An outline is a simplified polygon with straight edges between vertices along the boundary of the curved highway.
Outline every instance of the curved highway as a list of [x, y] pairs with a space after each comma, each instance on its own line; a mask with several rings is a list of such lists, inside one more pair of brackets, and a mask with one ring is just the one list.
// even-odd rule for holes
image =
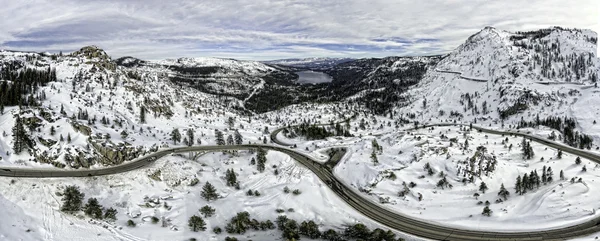
[[[412, 217], [392, 211], [370, 200], [354, 189], [346, 185], [334, 176], [331, 169], [315, 161], [308, 155], [286, 147], [258, 144], [249, 144], [245, 145], [203, 146], [182, 147], [160, 150], [159, 151], [120, 165], [99, 169], [73, 170], [39, 169], [6, 167], [0, 169], [0, 176], [40, 178], [55, 177], [80, 177], [106, 175], [125, 172], [143, 167], [166, 155], [177, 153], [197, 151], [211, 151], [234, 150], [262, 148], [282, 152], [288, 155], [309, 169], [330, 187], [332, 191], [346, 203], [357, 211], [369, 218], [381, 224], [402, 232], [426, 238], [438, 240], [561, 240], [600, 232], [600, 217], [583, 223], [567, 227], [545, 230], [510, 232], [493, 232], [459, 229]], [[560, 149], [566, 152], [581, 156], [600, 164], [600, 156], [595, 154], [559, 144], [545, 139], [518, 132], [505, 132], [473, 126], [474, 129], [493, 134], [511, 134], [526, 137], [538, 142]], [[421, 125], [423, 127], [461, 125], [466, 126], [465, 124], [448, 124]]]

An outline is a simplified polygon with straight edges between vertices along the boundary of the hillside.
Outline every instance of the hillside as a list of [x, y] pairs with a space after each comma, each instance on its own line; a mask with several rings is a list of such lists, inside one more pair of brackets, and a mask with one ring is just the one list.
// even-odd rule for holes
[[482, 122], [510, 126], [521, 125], [521, 120], [528, 121], [550, 117], [560, 117], [575, 118], [577, 130], [592, 134], [596, 140], [600, 140], [598, 134], [600, 130], [594, 123], [594, 116], [600, 116], [600, 111], [596, 106], [600, 100], [596, 86], [599, 64], [596, 51], [597, 35], [590, 30], [565, 29], [557, 27], [535, 31], [513, 33], [487, 27], [469, 38], [424, 75], [422, 81], [409, 92], [413, 100], [411, 105], [398, 111], [423, 122], [453, 120], [465, 122]]
[[297, 58], [274, 60], [268, 61], [264, 61], [264, 63], [272, 65], [276, 65], [287, 66], [298, 68], [316, 70], [326, 70], [334, 67], [335, 66], [343, 63], [352, 61], [354, 59], [348, 58], [339, 58], [317, 57], [311, 58]]

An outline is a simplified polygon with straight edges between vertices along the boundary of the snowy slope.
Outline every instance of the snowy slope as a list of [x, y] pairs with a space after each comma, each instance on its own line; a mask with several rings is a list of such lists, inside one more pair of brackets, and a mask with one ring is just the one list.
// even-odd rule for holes
[[600, 141], [600, 135], [594, 130], [591, 115], [598, 112], [583, 113], [586, 108], [600, 104], [600, 99], [596, 98], [598, 89], [594, 87], [597, 80], [599, 63], [596, 53], [597, 34], [589, 30], [577, 30], [554, 28], [522, 33], [513, 33], [487, 27], [472, 36], [426, 73], [420, 83], [408, 93], [412, 100], [412, 105], [397, 110], [402, 113], [414, 115], [416, 120], [424, 122], [453, 120], [465, 122], [478, 122], [500, 124], [503, 118], [506, 125], [513, 125], [522, 119], [530, 121], [539, 115], [541, 119], [551, 116], [565, 116], [577, 119], [579, 130], [592, 135]]

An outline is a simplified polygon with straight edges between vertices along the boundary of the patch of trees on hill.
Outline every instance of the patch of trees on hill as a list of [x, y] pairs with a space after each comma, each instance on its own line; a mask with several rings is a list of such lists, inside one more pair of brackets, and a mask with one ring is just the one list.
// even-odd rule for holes
[[313, 124], [305, 123], [301, 124], [293, 127], [293, 131], [298, 135], [304, 136], [310, 140], [323, 139], [333, 136], [344, 136], [348, 137], [353, 136], [338, 123], [333, 130], [329, 130], [325, 126], [321, 126]]
[[[536, 127], [541, 125], [560, 131], [562, 134], [562, 141], [566, 144], [573, 147], [577, 147], [581, 149], [589, 149], [592, 147], [593, 141], [592, 137], [588, 135], [579, 132], [575, 130], [576, 124], [575, 119], [566, 117], [553, 117], [551, 116], [541, 120], [538, 114], [535, 121], [526, 121], [522, 119], [518, 124], [518, 128], [532, 127]], [[548, 139], [554, 140], [558, 137], [552, 132]]]
[[56, 74], [56, 70], [51, 68], [43, 69], [35, 69], [29, 68], [21, 69], [19, 64], [9, 62], [0, 67], [0, 106], [14, 106], [18, 105], [25, 106], [35, 106], [40, 105], [38, 101], [44, 99], [45, 97], [44, 93], [38, 94], [37, 91], [41, 86], [46, 86], [47, 83], [57, 80]]

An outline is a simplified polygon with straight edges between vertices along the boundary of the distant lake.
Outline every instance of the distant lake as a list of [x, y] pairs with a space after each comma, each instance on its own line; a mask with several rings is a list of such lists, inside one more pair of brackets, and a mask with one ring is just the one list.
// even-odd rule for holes
[[311, 71], [300, 71], [295, 73], [299, 76], [297, 83], [303, 84], [307, 84], [312, 83], [312, 84], [321, 83], [327, 83], [332, 81], [332, 77], [326, 74], [321, 72]]

